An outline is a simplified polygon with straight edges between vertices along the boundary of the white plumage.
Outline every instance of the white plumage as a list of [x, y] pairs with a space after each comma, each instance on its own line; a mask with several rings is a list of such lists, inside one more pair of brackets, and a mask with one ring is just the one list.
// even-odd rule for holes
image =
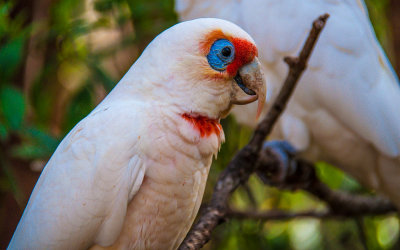
[[[261, 106], [265, 97], [265, 86], [255, 53], [243, 60], [232, 72], [212, 70], [206, 55], [213, 53], [209, 47], [219, 39], [230, 39], [234, 50], [234, 38], [244, 40], [249, 47], [236, 48], [236, 53], [249, 55], [248, 51], [254, 51], [255, 46], [251, 37], [237, 26], [229, 22], [216, 19], [200, 19], [176, 25], [161, 34], [148, 46], [140, 57], [107, 97], [84, 119], [73, 128], [60, 144], [41, 174], [19, 224], [9, 245], [9, 249], [79, 249], [111, 247], [122, 249], [172, 249], [178, 246], [189, 229], [199, 209], [213, 155], [217, 153], [225, 137], [218, 120], [228, 114], [232, 104], [255, 101], [258, 96], [239, 96], [234, 77], [245, 69], [248, 74], [243, 83], [258, 94]], [[257, 80], [247, 80], [256, 75]]]
[[[379, 191], [389, 197], [400, 207], [400, 139], [400, 90], [397, 77], [376, 38], [364, 4], [361, 0], [248, 0], [244, 1], [230, 0], [176, 0], [176, 9], [180, 16], [184, 20], [200, 17], [217, 17], [232, 21], [240, 26], [254, 38], [260, 49], [260, 57], [269, 85], [269, 93], [266, 105], [276, 96], [287, 73], [287, 67], [281, 59], [285, 56], [297, 54], [311, 27], [311, 22], [321, 14], [329, 13], [330, 17], [311, 57], [307, 70], [302, 78], [286, 110], [273, 132], [273, 137], [287, 140], [302, 152], [304, 156], [313, 161], [324, 160], [340, 167], [368, 186]], [[238, 121], [251, 126], [256, 125], [248, 116], [254, 113], [255, 109], [250, 105], [245, 107], [238, 107], [234, 112]]]

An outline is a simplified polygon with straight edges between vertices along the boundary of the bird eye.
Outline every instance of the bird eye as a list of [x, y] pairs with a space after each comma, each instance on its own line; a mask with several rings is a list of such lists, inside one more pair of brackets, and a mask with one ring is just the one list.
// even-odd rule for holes
[[231, 53], [231, 48], [229, 47], [224, 47], [221, 52], [221, 54], [225, 57], [229, 57]]
[[224, 71], [230, 63], [234, 60], [234, 56], [235, 52], [233, 44], [228, 40], [226, 39], [219, 39], [214, 42], [207, 57], [209, 65], [215, 70], [220, 71]]

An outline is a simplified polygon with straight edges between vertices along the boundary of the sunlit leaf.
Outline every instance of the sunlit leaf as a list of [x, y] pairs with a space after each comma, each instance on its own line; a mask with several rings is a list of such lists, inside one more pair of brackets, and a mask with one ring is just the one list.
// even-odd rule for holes
[[377, 231], [377, 238], [380, 245], [384, 248], [389, 248], [393, 246], [395, 244], [399, 237], [399, 220], [395, 217], [388, 217], [383, 219], [378, 222]]
[[337, 189], [339, 188], [344, 190], [355, 191], [360, 189], [361, 188], [360, 184], [348, 175], [336, 167], [333, 166], [325, 162], [318, 162], [316, 165], [318, 174], [320, 178], [332, 188]]
[[292, 244], [293, 248], [298, 250], [305, 249], [309, 250], [310, 249], [321, 249], [321, 236], [319, 226], [320, 228], [320, 222], [317, 220], [308, 219], [306, 220], [302, 220], [294, 221], [290, 223], [290, 237]]

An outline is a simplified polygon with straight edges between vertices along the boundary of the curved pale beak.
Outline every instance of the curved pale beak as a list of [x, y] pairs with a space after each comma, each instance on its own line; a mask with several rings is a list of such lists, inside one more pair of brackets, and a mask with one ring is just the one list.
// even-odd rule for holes
[[242, 105], [250, 103], [258, 100], [258, 105], [256, 119], [260, 116], [262, 110], [265, 102], [266, 94], [266, 84], [264, 76], [262, 72], [259, 60], [256, 57], [253, 61], [245, 65], [239, 69], [237, 74], [234, 78], [235, 82], [233, 85], [233, 91], [231, 101], [232, 104]]

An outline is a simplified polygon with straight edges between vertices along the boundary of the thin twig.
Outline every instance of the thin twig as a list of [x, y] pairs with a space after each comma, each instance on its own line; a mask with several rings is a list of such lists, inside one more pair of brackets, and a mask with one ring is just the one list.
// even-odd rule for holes
[[257, 127], [250, 142], [242, 149], [238, 152], [220, 176], [217, 182], [209, 205], [183, 241], [179, 249], [199, 249], [207, 243], [211, 239], [211, 234], [215, 227], [223, 221], [228, 209], [228, 202], [230, 195], [240, 184], [245, 182], [254, 171], [257, 160], [262, 144], [266, 137], [271, 131], [275, 123], [283, 111], [300, 77], [305, 69], [314, 46], [329, 16], [330, 15], [326, 14], [314, 21], [312, 29], [298, 57], [285, 59], [289, 66], [289, 73], [277, 98], [271, 107], [266, 116]]

